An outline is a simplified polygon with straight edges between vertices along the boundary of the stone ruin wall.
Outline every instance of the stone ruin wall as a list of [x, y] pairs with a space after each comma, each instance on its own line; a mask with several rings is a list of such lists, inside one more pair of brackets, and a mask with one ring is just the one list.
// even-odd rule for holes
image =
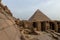
[[28, 28], [34, 28], [34, 30], [41, 31], [53, 30], [60, 33], [60, 21], [37, 21], [33, 22], [29, 21], [31, 22], [27, 21], [23, 21], [24, 25], [23, 23], [24, 26], [21, 27]]

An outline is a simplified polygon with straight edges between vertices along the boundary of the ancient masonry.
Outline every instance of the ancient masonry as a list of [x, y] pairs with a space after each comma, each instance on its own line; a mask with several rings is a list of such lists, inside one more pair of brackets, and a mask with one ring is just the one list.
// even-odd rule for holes
[[60, 21], [54, 20], [52, 20], [45, 15], [38, 9], [31, 18], [27, 21], [26, 20], [22, 22], [24, 23], [23, 24], [25, 28], [32, 27], [36, 30], [39, 31], [43, 31], [52, 30], [60, 33]]
[[[8, 8], [8, 7], [3, 5], [1, 2], [1, 0], [0, 1], [0, 40], [21, 40], [21, 34], [23, 33], [20, 33], [21, 29], [22, 28], [27, 29], [31, 29], [32, 33], [34, 33], [35, 34], [33, 30], [39, 31], [43, 31], [52, 30], [56, 32], [59, 32], [60, 34], [60, 21], [54, 20], [52, 20], [45, 15], [38, 9], [34, 14], [29, 20], [21, 20], [14, 17], [13, 16], [11, 12]], [[24, 40], [23, 37], [22, 40]]]
[[[16, 24], [19, 25], [20, 27], [23, 27], [23, 28], [34, 28], [34, 30], [37, 30], [37, 31], [47, 31], [47, 30], [52, 30], [56, 32], [59, 32], [60, 33], [60, 21], [57, 21], [57, 20], [52, 20], [42, 13], [39, 9], [34, 14], [29, 20], [22, 20], [22, 21], [20, 20], [20, 21], [16, 21]], [[19, 20], [19, 19], [18, 20]]]

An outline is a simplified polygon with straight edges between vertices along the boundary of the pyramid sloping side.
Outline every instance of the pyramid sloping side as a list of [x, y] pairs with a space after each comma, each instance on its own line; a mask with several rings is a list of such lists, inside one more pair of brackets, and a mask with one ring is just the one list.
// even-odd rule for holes
[[49, 18], [45, 15], [39, 10], [37, 10], [29, 20], [30, 21], [49, 21], [51, 19]]

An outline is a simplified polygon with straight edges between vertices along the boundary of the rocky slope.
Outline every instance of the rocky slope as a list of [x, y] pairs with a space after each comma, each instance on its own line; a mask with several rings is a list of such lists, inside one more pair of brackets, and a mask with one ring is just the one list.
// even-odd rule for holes
[[20, 40], [20, 33], [17, 27], [18, 27], [15, 22], [14, 18], [11, 13], [9, 9], [8, 10], [7, 6], [4, 6], [1, 2], [0, 4], [0, 40]]

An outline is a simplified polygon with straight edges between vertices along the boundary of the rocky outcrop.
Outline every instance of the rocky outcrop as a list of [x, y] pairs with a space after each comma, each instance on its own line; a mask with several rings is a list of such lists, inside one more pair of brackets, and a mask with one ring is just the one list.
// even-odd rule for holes
[[20, 40], [20, 33], [18, 29], [18, 27], [15, 22], [14, 17], [13, 17], [11, 12], [10, 11], [7, 7], [8, 6], [4, 6], [1, 2], [0, 5], [0, 40]]

